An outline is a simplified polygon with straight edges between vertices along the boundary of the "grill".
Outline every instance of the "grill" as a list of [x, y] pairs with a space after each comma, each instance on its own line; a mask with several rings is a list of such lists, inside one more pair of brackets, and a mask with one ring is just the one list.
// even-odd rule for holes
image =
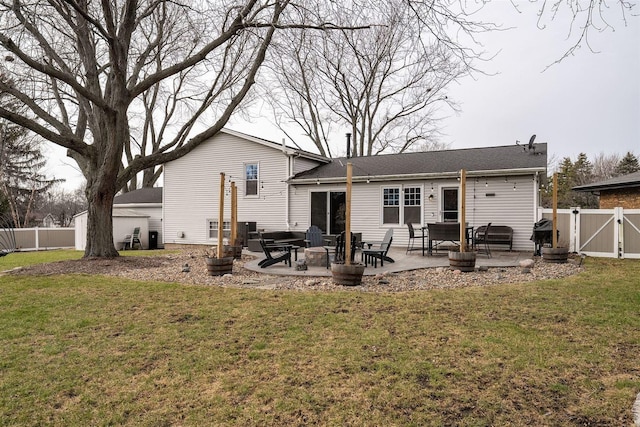
[[[541, 248], [546, 244], [552, 244], [553, 222], [548, 219], [544, 218], [539, 221], [535, 223], [533, 229], [533, 233], [531, 239], [535, 244], [535, 250], [534, 255], [541, 256]], [[557, 236], [559, 236], [559, 231], [557, 231]]]

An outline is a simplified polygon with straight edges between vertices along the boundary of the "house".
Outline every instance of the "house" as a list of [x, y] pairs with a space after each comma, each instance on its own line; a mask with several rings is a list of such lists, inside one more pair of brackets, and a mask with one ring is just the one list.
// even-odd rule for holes
[[164, 242], [167, 247], [174, 245], [214, 245], [217, 241], [220, 183], [220, 172], [225, 173], [225, 215], [223, 223], [224, 231], [228, 233], [230, 229], [230, 181], [236, 182], [238, 198], [237, 217], [239, 222], [256, 222], [261, 230], [279, 230], [306, 229], [305, 223], [295, 224], [290, 222], [292, 190], [287, 180], [295, 174], [330, 162], [326, 157], [230, 130], [224, 129], [186, 155], [164, 165], [164, 197], [163, 202]]
[[[121, 249], [124, 236], [131, 234], [135, 227], [139, 227], [142, 246], [146, 249], [150, 247], [150, 239], [153, 239], [157, 247], [162, 247], [162, 230], [163, 226], [162, 213], [162, 206], [163, 188], [159, 187], [143, 188], [119, 195], [114, 198], [113, 213], [113, 230], [114, 244], [117, 249]], [[74, 216], [75, 226], [75, 246], [77, 250], [84, 250], [86, 244], [87, 210]]]
[[575, 187], [571, 188], [575, 191], [590, 192], [599, 195], [599, 209], [610, 209], [620, 207], [627, 209], [640, 209], [640, 171], [636, 172], [620, 176], [607, 180]]
[[407, 222], [422, 226], [435, 222], [458, 222], [461, 200], [459, 176], [461, 168], [466, 170], [466, 222], [475, 227], [489, 223], [513, 227], [513, 250], [529, 250], [533, 247], [530, 238], [539, 202], [539, 184], [546, 179], [547, 144], [536, 144], [529, 150], [523, 150], [521, 145], [437, 151], [335, 159], [330, 163], [298, 174], [289, 181], [292, 187], [292, 223], [314, 224], [331, 234], [339, 232], [343, 227], [342, 205], [344, 201], [345, 189], [346, 163], [351, 161], [353, 168], [352, 208], [351, 224], [352, 230], [361, 232], [364, 240], [380, 241], [389, 227], [394, 229], [394, 244], [406, 244], [408, 237]]
[[[326, 234], [336, 234], [344, 230], [344, 214], [347, 162], [353, 163], [352, 230], [361, 233], [364, 240], [381, 240], [387, 229], [394, 228], [394, 245], [405, 245], [408, 240], [407, 221], [423, 226], [430, 222], [457, 221], [461, 204], [459, 174], [461, 169], [467, 170], [466, 201], [466, 220], [472, 227], [491, 223], [513, 227], [513, 250], [531, 250], [533, 246], [530, 237], [539, 206], [539, 186], [546, 178], [547, 144], [534, 144], [529, 149], [516, 145], [507, 146], [384, 155], [367, 157], [329, 159], [315, 154], [230, 130], [224, 130], [183, 157], [164, 165], [164, 198], [163, 202], [164, 238], [165, 245], [214, 245], [217, 239], [220, 172], [226, 173], [225, 193], [229, 193], [229, 182], [234, 181], [238, 188], [238, 222], [256, 222], [258, 229], [269, 231], [283, 230], [304, 232], [310, 225], [317, 225]], [[230, 229], [230, 197], [226, 196], [223, 229]]]

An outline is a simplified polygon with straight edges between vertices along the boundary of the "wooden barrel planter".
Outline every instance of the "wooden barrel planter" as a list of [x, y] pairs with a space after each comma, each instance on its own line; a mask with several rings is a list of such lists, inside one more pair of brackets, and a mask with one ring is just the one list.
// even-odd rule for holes
[[556, 263], [566, 263], [568, 259], [568, 248], [564, 247], [557, 248], [547, 247], [542, 247], [542, 257], [545, 262]]
[[224, 246], [225, 257], [232, 257], [235, 259], [241, 259], [242, 251], [242, 246]]
[[451, 270], [459, 270], [462, 272], [473, 272], [475, 268], [476, 258], [476, 252], [472, 251], [468, 252], [448, 251], [449, 261]]
[[332, 275], [334, 283], [339, 285], [350, 286], [357, 286], [361, 284], [365, 266], [361, 264], [354, 264], [350, 265], [333, 263], [331, 266]]
[[232, 274], [233, 264], [234, 257], [212, 258], [207, 257], [205, 260], [207, 267], [209, 275], [214, 276], [221, 276], [225, 274]]

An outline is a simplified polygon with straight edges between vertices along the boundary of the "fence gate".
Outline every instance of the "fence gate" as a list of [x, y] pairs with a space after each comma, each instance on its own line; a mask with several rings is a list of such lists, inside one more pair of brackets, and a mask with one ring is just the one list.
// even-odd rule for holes
[[[570, 251], [597, 257], [628, 258], [640, 258], [640, 209], [624, 209], [619, 207], [612, 209], [582, 209], [577, 207], [558, 210], [558, 229], [562, 240], [568, 240]], [[540, 217], [552, 218], [552, 209], [543, 209]]]

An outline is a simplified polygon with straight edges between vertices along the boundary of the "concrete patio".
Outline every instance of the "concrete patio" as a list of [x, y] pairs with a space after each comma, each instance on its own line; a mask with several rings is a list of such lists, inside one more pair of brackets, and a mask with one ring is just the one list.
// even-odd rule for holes
[[[414, 251], [406, 254], [405, 248], [392, 247], [388, 254], [396, 262], [392, 263], [385, 262], [383, 267], [378, 262], [378, 267], [368, 266], [365, 270], [364, 275], [372, 275], [413, 270], [425, 268], [449, 267], [448, 253], [442, 250], [430, 256], [422, 256], [421, 251]], [[295, 262], [292, 254], [292, 266], [288, 267], [285, 263], [279, 263], [262, 269], [258, 264], [265, 257], [263, 253], [246, 251], [245, 249], [244, 254], [255, 256], [255, 259], [245, 263], [244, 267], [249, 270], [262, 273], [277, 275], [308, 276], [310, 277], [331, 276], [331, 270], [324, 267], [308, 266], [307, 270], [298, 271], [295, 267]], [[486, 254], [477, 254], [476, 267], [483, 266], [490, 267], [517, 267], [521, 260], [534, 257], [532, 252], [492, 251], [492, 257], [488, 258]], [[298, 250], [298, 259], [304, 259], [304, 250]], [[355, 257], [356, 261], [360, 263], [360, 253], [358, 250]]]

